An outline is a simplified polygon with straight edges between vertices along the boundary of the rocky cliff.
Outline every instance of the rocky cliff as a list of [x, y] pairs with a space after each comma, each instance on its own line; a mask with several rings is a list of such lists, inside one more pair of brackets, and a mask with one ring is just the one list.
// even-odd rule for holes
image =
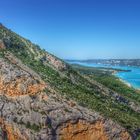
[[[96, 110], [96, 103], [98, 104], [100, 99], [100, 93], [101, 97], [105, 97], [108, 103], [112, 95], [107, 92], [83, 77], [76, 72], [72, 70], [70, 66], [54, 56], [42, 50], [35, 45], [4, 27], [1, 24], [0, 29], [0, 98], [0, 140], [132, 140], [133, 138], [131, 132], [135, 130], [130, 131], [111, 117], [106, 117], [102, 112], [103, 108], [99, 109], [100, 111]], [[89, 92], [93, 93], [94, 97], [90, 94], [94, 101], [96, 98], [98, 102], [93, 103], [92, 106], [94, 107], [87, 106], [84, 102], [80, 102], [81, 99], [87, 97]], [[112, 102], [116, 102], [119, 104], [115, 97], [112, 97]], [[95, 91], [98, 91], [97, 94], [94, 95]], [[84, 84], [90, 82], [86, 85]], [[111, 107], [108, 109], [111, 110]], [[138, 118], [134, 118], [135, 120]], [[84, 89], [89, 88], [86, 90]]]

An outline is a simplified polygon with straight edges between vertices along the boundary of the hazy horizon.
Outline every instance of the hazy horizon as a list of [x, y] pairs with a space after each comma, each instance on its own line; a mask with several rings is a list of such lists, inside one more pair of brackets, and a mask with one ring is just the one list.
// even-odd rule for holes
[[86, 61], [99, 60], [140, 60], [140, 58], [119, 58], [121, 59], [117, 58], [119, 59], [109, 58], [94, 58], [96, 59], [92, 58], [94, 59], [65, 59], [63, 60], [70, 61]]
[[65, 59], [77, 59], [81, 60], [94, 59], [140, 59], [139, 51], [140, 53], [140, 17], [139, 19], [140, 11], [140, 2], [137, 0], [72, 0], [32, 0], [15, 0], [11, 1], [5, 0], [1, 2], [0, 11], [1, 15], [0, 22], [12, 30], [30, 40], [34, 43], [39, 44], [43, 48], [60, 58]]

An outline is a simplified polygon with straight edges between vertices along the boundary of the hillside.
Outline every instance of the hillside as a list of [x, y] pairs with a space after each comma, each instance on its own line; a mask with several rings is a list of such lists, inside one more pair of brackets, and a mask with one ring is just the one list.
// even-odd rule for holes
[[2, 25], [0, 25], [0, 116], [0, 122], [1, 132], [0, 139], [17, 140], [83, 140], [135, 140], [138, 138], [140, 129], [140, 94], [134, 91], [126, 93], [124, 92], [118, 91], [100, 82], [97, 78], [94, 80], [89, 76], [82, 74], [79, 70], [75, 69], [65, 62], [42, 49], [37, 45], [11, 31]]

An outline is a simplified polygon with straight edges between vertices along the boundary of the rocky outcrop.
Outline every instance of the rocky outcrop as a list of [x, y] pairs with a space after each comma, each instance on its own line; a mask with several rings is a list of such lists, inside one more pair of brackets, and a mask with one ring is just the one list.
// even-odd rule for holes
[[[6, 63], [6, 59], [0, 58], [0, 93], [6, 95], [12, 96], [16, 96], [28, 94], [35, 94], [45, 89], [46, 88], [46, 84], [42, 81], [40, 79], [42, 78], [38, 78], [33, 72], [28, 69], [28, 70], [23, 66], [19, 64], [21, 63], [16, 63], [16, 59], [14, 62], [15, 62], [13, 66], [13, 60], [14, 58], [9, 59], [12, 64], [11, 64], [7, 62]], [[22, 66], [22, 70], [21, 68]]]
[[48, 53], [45, 54], [45, 58], [46, 62], [45, 60], [44, 63], [48, 63], [52, 65], [54, 67], [59, 70], [65, 70], [67, 68], [66, 64], [65, 64], [60, 60], [52, 55]]
[[60, 139], [67, 140], [82, 140], [80, 139], [89, 140], [107, 140], [109, 139], [104, 129], [104, 124], [102, 122], [98, 122], [98, 120], [95, 124], [91, 124], [81, 120], [78, 121], [78, 122], [74, 124], [70, 123], [67, 123], [65, 127], [61, 130], [60, 134], [62, 135]]
[[0, 140], [27, 140], [25, 136], [22, 134], [21, 133], [18, 129], [18, 128], [15, 127], [10, 124], [8, 124], [5, 122], [4, 121], [1, 117], [0, 120], [0, 131], [1, 129], [0, 134]]
[[[117, 124], [110, 120], [106, 119], [99, 115], [99, 113], [91, 111], [78, 105], [74, 102], [70, 100], [68, 101], [64, 98], [55, 92], [48, 91], [48, 93], [42, 92], [33, 96], [30, 95], [18, 96], [18, 98], [11, 98], [8, 96], [6, 97], [0, 94], [0, 115], [4, 122], [0, 124], [3, 131], [10, 137], [9, 140], [15, 140], [23, 134], [24, 134], [25, 138], [29, 140], [41, 139], [42, 140], [50, 140], [54, 139], [55, 140], [59, 139], [70, 140], [75, 140], [82, 139], [82, 136], [86, 140], [92, 140], [96, 139], [111, 140], [131, 140], [131, 136], [126, 132], [126, 130]], [[6, 124], [5, 127], [3, 127], [3, 124]], [[19, 140], [23, 140], [20, 137]]]
[[5, 49], [6, 48], [5, 45], [1, 39], [0, 41], [0, 49]]
[[[20, 78], [22, 79], [17, 79], [13, 81], [15, 82], [7, 83], [6, 84], [1, 81], [0, 84], [0, 88], [1, 94], [7, 95], [10, 96], [16, 96], [28, 94], [35, 94], [41, 91], [45, 88], [45, 85], [43, 84], [32, 83], [35, 82], [31, 80], [33, 79], [27, 78], [28, 79]], [[28, 85], [25, 84], [28, 82], [30, 82], [30, 84]]]
[[[69, 122], [65, 123], [61, 129], [60, 130], [60, 139], [65, 140], [97, 140], [111, 140], [115, 139], [126, 140], [131, 140], [131, 135], [130, 137], [129, 133], [124, 130], [119, 131], [119, 125], [117, 129], [116, 125], [113, 129], [113, 125], [107, 125], [109, 126], [105, 125], [113, 122], [109, 121], [102, 121], [100, 120], [90, 123], [84, 120], [78, 120], [78, 122], [74, 123], [73, 122]], [[112, 131], [111, 129], [112, 127]]]

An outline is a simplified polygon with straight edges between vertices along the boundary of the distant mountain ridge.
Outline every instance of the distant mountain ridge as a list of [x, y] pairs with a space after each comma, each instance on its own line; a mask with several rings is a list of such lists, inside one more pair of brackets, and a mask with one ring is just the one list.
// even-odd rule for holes
[[113, 65], [128, 66], [140, 66], [140, 59], [91, 59], [87, 60], [67, 60], [65, 61], [72, 62], [82, 62], [89, 63], [93, 63], [98, 64], [96, 63], [107, 64]]

